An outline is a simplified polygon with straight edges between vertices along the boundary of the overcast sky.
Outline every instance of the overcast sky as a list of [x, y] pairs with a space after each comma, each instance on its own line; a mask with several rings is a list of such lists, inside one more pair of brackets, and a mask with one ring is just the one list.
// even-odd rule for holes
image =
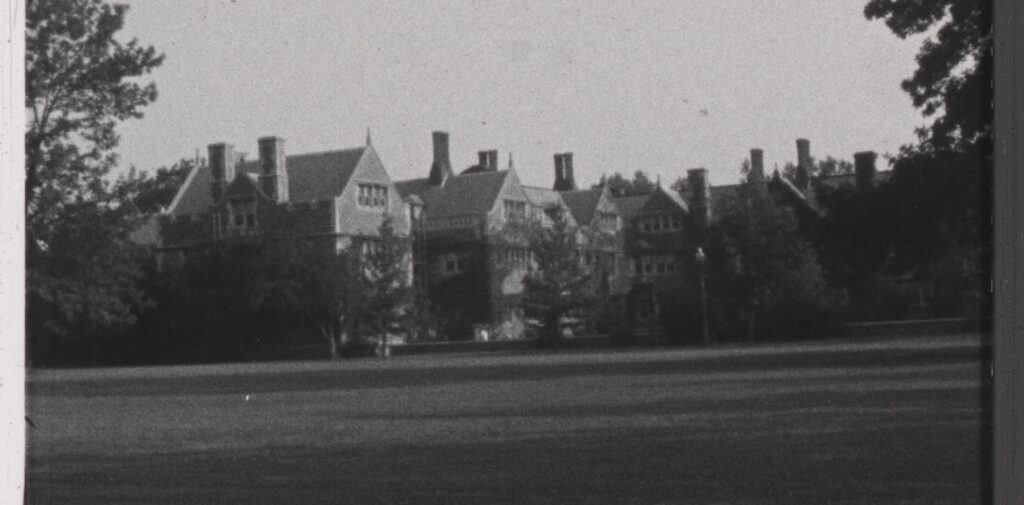
[[122, 125], [121, 163], [149, 170], [204, 151], [209, 143], [226, 141], [255, 157], [257, 137], [274, 134], [286, 138], [288, 154], [360, 146], [369, 126], [374, 144], [394, 179], [426, 176], [431, 162], [431, 130], [450, 132], [452, 161], [458, 171], [475, 162], [477, 150], [498, 149], [502, 168], [512, 151], [516, 168], [526, 184], [551, 186], [554, 152], [574, 151], [577, 182], [586, 187], [605, 173], [644, 170], [668, 183], [692, 167], [708, 167], [713, 183], [732, 183], [751, 147], [764, 148], [767, 169], [795, 159], [795, 138], [810, 138], [813, 156], [851, 159], [854, 151], [895, 152], [924, 121], [899, 85], [913, 70], [918, 40], [899, 41], [881, 22], [869, 22], [862, 15], [864, 0], [783, 0], [551, 1], [493, 0], [414, 1], [132, 0], [124, 33], [167, 54], [165, 62], [153, 75], [161, 96], [145, 110], [145, 117]]

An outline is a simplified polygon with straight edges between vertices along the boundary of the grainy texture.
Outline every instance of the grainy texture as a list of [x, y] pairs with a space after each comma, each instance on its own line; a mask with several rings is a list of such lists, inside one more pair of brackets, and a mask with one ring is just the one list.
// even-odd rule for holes
[[377, 361], [35, 372], [29, 378], [29, 413], [37, 428], [29, 429], [29, 503], [778, 503], [979, 504], [983, 485], [979, 471], [979, 430], [989, 393], [980, 386], [980, 365], [986, 358], [975, 335], [937, 338], [906, 338], [890, 344], [848, 342], [716, 350], [611, 351], [492, 356], [416, 357]]

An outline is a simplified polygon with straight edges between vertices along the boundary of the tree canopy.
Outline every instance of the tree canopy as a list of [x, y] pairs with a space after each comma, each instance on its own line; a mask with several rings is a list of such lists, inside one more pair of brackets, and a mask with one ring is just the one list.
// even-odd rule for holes
[[[800, 234], [797, 219], [790, 210], [775, 203], [763, 182], [741, 183], [737, 197], [729, 200], [711, 229], [707, 255], [710, 294], [718, 332], [735, 337], [745, 333], [748, 339], [758, 337], [795, 338], [816, 334], [823, 329], [815, 324], [821, 324], [825, 280], [814, 250]], [[737, 327], [738, 322], [746, 322], [746, 328]]]
[[632, 179], [628, 179], [617, 171], [610, 176], [603, 175], [597, 184], [592, 185], [595, 188], [608, 187], [613, 194], [621, 196], [640, 195], [653, 193], [655, 189], [656, 185], [645, 172], [641, 170], [637, 170]]
[[881, 19], [900, 38], [923, 34], [928, 34], [917, 55], [918, 66], [913, 75], [903, 81], [902, 86], [925, 116], [935, 119], [929, 129], [921, 132], [923, 138], [936, 148], [961, 150], [992, 135], [992, 110], [990, 105], [993, 94], [991, 84], [993, 64], [992, 51], [992, 2], [985, 0], [869, 0], [863, 12], [868, 19]]
[[116, 36], [123, 26], [127, 7], [96, 0], [29, 0], [26, 12], [26, 170], [27, 322], [31, 338], [43, 339], [35, 347], [52, 347], [67, 339], [92, 340], [134, 321], [132, 308], [143, 301], [135, 283], [140, 275], [138, 252], [127, 238], [139, 214], [119, 198], [122, 194], [106, 177], [117, 160], [114, 150], [118, 142], [116, 127], [120, 121], [141, 117], [141, 109], [156, 98], [156, 85], [139, 80], [163, 62], [153, 47], [140, 45], [136, 40], [120, 41]]

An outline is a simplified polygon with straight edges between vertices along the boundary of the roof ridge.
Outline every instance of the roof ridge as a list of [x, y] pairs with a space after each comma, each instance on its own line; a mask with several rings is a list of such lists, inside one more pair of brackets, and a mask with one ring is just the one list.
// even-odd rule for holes
[[506, 174], [510, 171], [507, 169], [502, 170], [495, 170], [493, 171], [489, 170], [485, 171], [469, 172], [462, 172], [455, 176], [456, 178], [466, 176], [470, 176], [490, 174]]
[[359, 147], [345, 148], [319, 151], [297, 154], [290, 154], [286, 155], [286, 158], [295, 158], [304, 157], [321, 156], [331, 154], [346, 152], [353, 152], [367, 149], [366, 146], [361, 146]]

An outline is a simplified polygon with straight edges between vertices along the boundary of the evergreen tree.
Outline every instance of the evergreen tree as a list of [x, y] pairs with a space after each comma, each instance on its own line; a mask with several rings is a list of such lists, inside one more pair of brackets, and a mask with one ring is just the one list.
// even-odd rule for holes
[[597, 300], [598, 278], [583, 262], [581, 255], [581, 246], [586, 240], [581, 231], [571, 225], [563, 212], [555, 213], [549, 228], [534, 222], [522, 224], [522, 234], [529, 246], [533, 263], [523, 279], [523, 308], [527, 317], [540, 321], [541, 329], [540, 344], [546, 346], [556, 346], [561, 338], [564, 319], [575, 314], [581, 309], [592, 304]]

